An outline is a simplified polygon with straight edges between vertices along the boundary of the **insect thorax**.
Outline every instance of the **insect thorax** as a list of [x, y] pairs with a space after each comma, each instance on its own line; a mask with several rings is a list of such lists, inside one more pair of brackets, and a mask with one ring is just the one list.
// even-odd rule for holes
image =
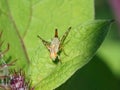
[[55, 60], [58, 55], [57, 54], [58, 50], [59, 52], [59, 47], [60, 43], [59, 39], [55, 37], [56, 38], [52, 38], [54, 39], [52, 40], [49, 48], [50, 52], [50, 56], [52, 60]]
[[53, 38], [52, 42], [51, 40], [50, 48], [53, 49], [55, 49], [53, 50], [57, 53], [59, 49], [60, 42], [58, 38]]

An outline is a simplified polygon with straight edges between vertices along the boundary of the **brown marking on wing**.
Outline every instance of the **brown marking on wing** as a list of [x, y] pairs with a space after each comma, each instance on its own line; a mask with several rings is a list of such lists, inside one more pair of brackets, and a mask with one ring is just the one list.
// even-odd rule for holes
[[55, 29], [55, 36], [53, 36], [58, 38], [58, 31], [59, 30]]
[[44, 45], [48, 50], [49, 51], [50, 46], [50, 42], [47, 41], [42, 38], [38, 35], [36, 36], [41, 40]]
[[61, 44], [63, 44], [69, 33], [71, 29], [71, 27], [68, 28], [68, 29], [63, 35], [60, 41], [61, 41]]

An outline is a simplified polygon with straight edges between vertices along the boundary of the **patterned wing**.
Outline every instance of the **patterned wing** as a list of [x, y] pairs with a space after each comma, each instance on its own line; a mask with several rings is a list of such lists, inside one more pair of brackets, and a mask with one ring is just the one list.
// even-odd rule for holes
[[62, 45], [67, 37], [71, 29], [71, 28], [70, 26], [66, 32], [65, 32], [60, 41], [61, 46]]
[[48, 50], [49, 52], [50, 46], [50, 42], [46, 41], [38, 35], [37, 37], [42, 41], [44, 45]]

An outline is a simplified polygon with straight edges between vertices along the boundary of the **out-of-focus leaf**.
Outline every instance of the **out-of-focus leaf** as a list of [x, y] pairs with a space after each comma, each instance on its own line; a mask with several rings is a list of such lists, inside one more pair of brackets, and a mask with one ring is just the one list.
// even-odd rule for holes
[[109, 41], [106, 41], [100, 49], [98, 53], [98, 54], [102, 59], [103, 57], [104, 62], [106, 62], [106, 63], [110, 68], [115, 75], [117, 75], [117, 77], [120, 77], [120, 54], [119, 56], [120, 52], [120, 42], [118, 42], [111, 40], [113, 41], [107, 40]]

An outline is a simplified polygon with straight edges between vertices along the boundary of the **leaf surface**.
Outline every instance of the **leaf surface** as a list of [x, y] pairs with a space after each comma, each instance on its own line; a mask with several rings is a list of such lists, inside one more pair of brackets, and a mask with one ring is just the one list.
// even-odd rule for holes
[[[14, 0], [1, 0], [0, 3], [0, 29], [4, 31], [3, 39], [5, 40], [5, 44], [10, 42], [10, 50], [7, 55], [18, 59], [16, 66], [20, 68], [28, 65], [30, 59], [29, 69], [26, 75], [30, 75], [32, 82], [33, 87], [35, 85], [36, 89], [41, 90], [39, 89], [45, 90], [49, 90], [54, 89], [63, 83], [80, 68], [86, 64], [93, 56], [100, 45], [104, 39], [108, 30], [109, 24], [110, 26], [111, 21], [103, 20], [94, 20], [94, 1], [92, 0], [87, 1], [83, 0], [53, 0], [52, 2], [49, 0], [18, 0], [20, 1]], [[66, 40], [65, 39], [66, 44], [64, 45], [64, 49], [68, 56], [65, 56], [62, 52], [60, 56], [62, 63], [62, 64], [54, 64], [50, 58], [48, 50], [45, 47], [42, 43], [37, 37], [37, 35], [39, 35], [44, 39], [48, 41], [51, 41], [51, 37], [52, 39], [54, 35], [54, 29], [58, 27], [58, 32], [60, 39], [64, 33], [71, 25], [72, 28]]]

